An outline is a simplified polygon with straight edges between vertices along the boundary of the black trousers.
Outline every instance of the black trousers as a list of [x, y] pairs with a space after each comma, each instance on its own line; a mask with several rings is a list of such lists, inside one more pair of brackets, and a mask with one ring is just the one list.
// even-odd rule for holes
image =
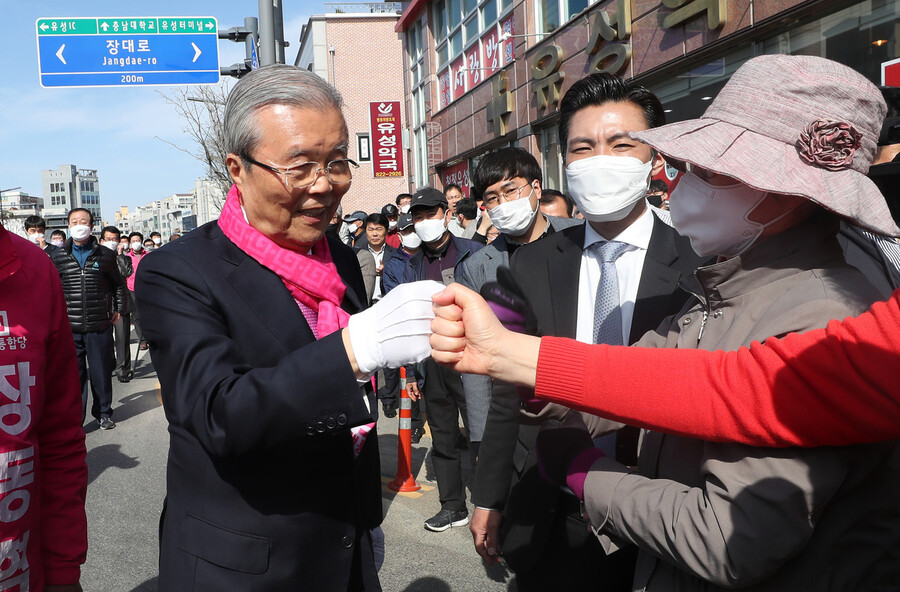
[[383, 378], [383, 386], [377, 391], [377, 398], [385, 408], [390, 408], [397, 409], [399, 405], [400, 377], [400, 370], [395, 368], [385, 368], [382, 370]]
[[87, 408], [87, 391], [86, 386], [89, 378], [92, 394], [91, 415], [96, 419], [112, 416], [112, 382], [111, 378], [112, 368], [113, 343], [111, 327], [102, 331], [83, 333], [73, 333], [82, 391], [83, 415], [84, 420]]
[[[399, 409], [400, 377], [400, 369], [385, 368], [382, 370], [383, 376], [383, 386], [378, 390], [377, 397], [385, 408]], [[422, 417], [420, 406], [420, 402], [417, 400], [411, 402], [411, 428], [424, 428], [424, 421]]]
[[426, 363], [426, 374], [424, 392], [427, 407], [427, 419], [430, 426], [433, 443], [432, 448], [432, 458], [442, 509], [458, 511], [466, 509], [465, 498], [460, 459], [458, 417], [462, 416], [464, 424], [468, 428], [464, 393], [460, 374], [438, 365], [430, 357]]
[[[140, 316], [134, 293], [133, 291], [127, 290], [128, 298], [128, 307], [131, 323], [136, 333], [139, 343], [144, 340], [143, 338], [140, 320]], [[129, 338], [130, 340], [130, 333]]]
[[132, 373], [131, 364], [130, 334], [131, 330], [130, 314], [122, 315], [119, 320], [113, 326], [113, 332], [115, 355], [115, 372], [120, 377], [126, 377]]

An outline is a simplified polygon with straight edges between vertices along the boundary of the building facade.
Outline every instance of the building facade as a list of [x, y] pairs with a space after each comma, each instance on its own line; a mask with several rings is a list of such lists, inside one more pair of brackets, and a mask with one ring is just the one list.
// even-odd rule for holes
[[24, 236], [25, 232], [24, 220], [28, 217], [34, 215], [40, 215], [43, 204], [43, 199], [18, 190], [0, 191], [0, 220], [8, 231]]
[[395, 30], [402, 4], [386, 3], [325, 4], [326, 14], [311, 17], [302, 30], [299, 50], [294, 64], [314, 72], [337, 88], [344, 100], [350, 143], [348, 156], [361, 166], [354, 173], [352, 185], [342, 201], [343, 211], [347, 213], [357, 210], [377, 213], [385, 203], [393, 203], [397, 194], [408, 191], [406, 154], [409, 142], [405, 132], [403, 48], [401, 37]]
[[544, 167], [544, 186], [565, 191], [565, 178], [556, 126], [559, 99], [574, 82], [593, 72], [606, 71], [645, 85], [661, 97], [669, 123], [699, 117], [734, 71], [751, 57], [773, 53], [815, 55], [838, 61], [860, 72], [876, 84], [900, 85], [900, 61], [900, 0], [833, 1], [829, 0], [607, 0], [592, 3], [588, 0], [412, 0], [396, 26], [403, 34], [407, 112], [412, 141], [407, 154], [410, 164], [407, 179], [410, 189], [430, 184], [440, 187], [454, 181], [468, 191], [468, 173], [485, 152], [507, 145], [528, 149]]
[[[122, 207], [116, 214], [116, 224], [123, 233], [130, 232], [139, 232], [146, 238], [154, 231], [159, 232], [166, 242], [173, 233], [181, 234], [196, 227], [194, 211], [196, 207], [194, 192], [172, 195], [136, 208], [134, 212], [129, 212], [128, 208]], [[190, 228], [183, 227], [186, 219], [190, 224]]]
[[43, 207], [43, 214], [48, 224], [48, 228], [64, 228], [68, 225], [64, 221], [68, 211], [75, 208], [84, 208], [90, 210], [95, 220], [95, 230], [99, 230], [102, 224], [100, 193], [100, 186], [97, 170], [87, 169], [79, 169], [75, 165], [60, 165], [56, 170], [42, 170], [41, 175], [44, 200]]
[[200, 179], [195, 180], [193, 193], [194, 197], [194, 204], [192, 214], [196, 218], [188, 223], [184, 224], [182, 230], [186, 232], [218, 218], [225, 200], [225, 194], [218, 184], [208, 179]]

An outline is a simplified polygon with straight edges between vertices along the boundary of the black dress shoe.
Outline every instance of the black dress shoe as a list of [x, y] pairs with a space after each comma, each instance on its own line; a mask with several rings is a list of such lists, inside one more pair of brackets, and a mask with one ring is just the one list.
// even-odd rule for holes
[[419, 444], [425, 432], [423, 428], [417, 428], [419, 427], [411, 429], [411, 442], [414, 444]]
[[129, 383], [133, 376], [133, 374], [129, 373], [130, 374], [123, 375], [119, 375], [117, 380], [121, 383]]
[[395, 408], [386, 406], [384, 407], [383, 408], [383, 413], [386, 418], [393, 418], [397, 416], [397, 411]]

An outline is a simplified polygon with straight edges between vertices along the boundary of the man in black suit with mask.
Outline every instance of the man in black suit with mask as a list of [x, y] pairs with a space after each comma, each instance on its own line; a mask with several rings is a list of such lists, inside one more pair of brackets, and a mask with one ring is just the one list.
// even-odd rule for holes
[[[647, 146], [630, 138], [628, 134], [664, 124], [663, 106], [651, 92], [610, 75], [594, 74], [574, 84], [560, 103], [559, 134], [564, 151], [569, 190], [588, 223], [566, 229], [517, 250], [511, 260], [511, 273], [530, 301], [542, 334], [575, 338], [587, 342], [628, 344], [657, 327], [663, 318], [678, 311], [689, 295], [677, 285], [704, 261], [691, 250], [689, 242], [655, 216], [647, 206], [646, 195], [651, 175], [661, 170], [665, 162]], [[509, 385], [496, 384], [480, 453], [472, 497], [476, 510], [470, 527], [477, 552], [491, 564], [502, 554], [516, 574], [519, 590], [575, 589], [585, 587], [630, 591], [635, 553], [630, 546], [609, 554], [581, 518], [578, 499], [541, 479], [535, 462], [534, 443], [540, 422], [569, 412], [563, 407], [521, 408], [519, 399]], [[631, 465], [636, 463], [637, 429], [587, 416], [599, 448]]]

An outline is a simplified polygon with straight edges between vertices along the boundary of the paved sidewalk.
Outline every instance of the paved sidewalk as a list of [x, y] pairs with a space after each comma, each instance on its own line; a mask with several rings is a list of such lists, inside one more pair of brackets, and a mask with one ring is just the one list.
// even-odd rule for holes
[[[156, 374], [146, 356], [138, 366], [135, 379], [127, 384], [114, 383], [114, 417], [118, 427], [110, 431], [99, 430], [96, 421], [90, 420], [86, 425], [89, 477], [87, 500], [89, 551], [82, 573], [83, 590], [94, 592], [157, 592], [158, 520], [165, 492], [165, 467], [168, 448], [167, 424], [160, 404]], [[386, 559], [380, 574], [384, 592], [486, 592], [515, 591], [515, 584], [507, 584], [508, 575], [503, 568], [487, 569], [474, 551], [468, 527], [454, 528], [440, 533], [426, 532], [422, 523], [439, 510], [438, 495], [430, 462], [430, 440], [427, 435], [419, 445], [413, 445], [413, 466], [416, 478], [422, 489], [417, 493], [399, 494], [383, 487], [385, 517]], [[389, 419], [379, 419], [379, 443], [381, 448], [383, 481], [386, 485], [396, 475], [397, 418]]]

